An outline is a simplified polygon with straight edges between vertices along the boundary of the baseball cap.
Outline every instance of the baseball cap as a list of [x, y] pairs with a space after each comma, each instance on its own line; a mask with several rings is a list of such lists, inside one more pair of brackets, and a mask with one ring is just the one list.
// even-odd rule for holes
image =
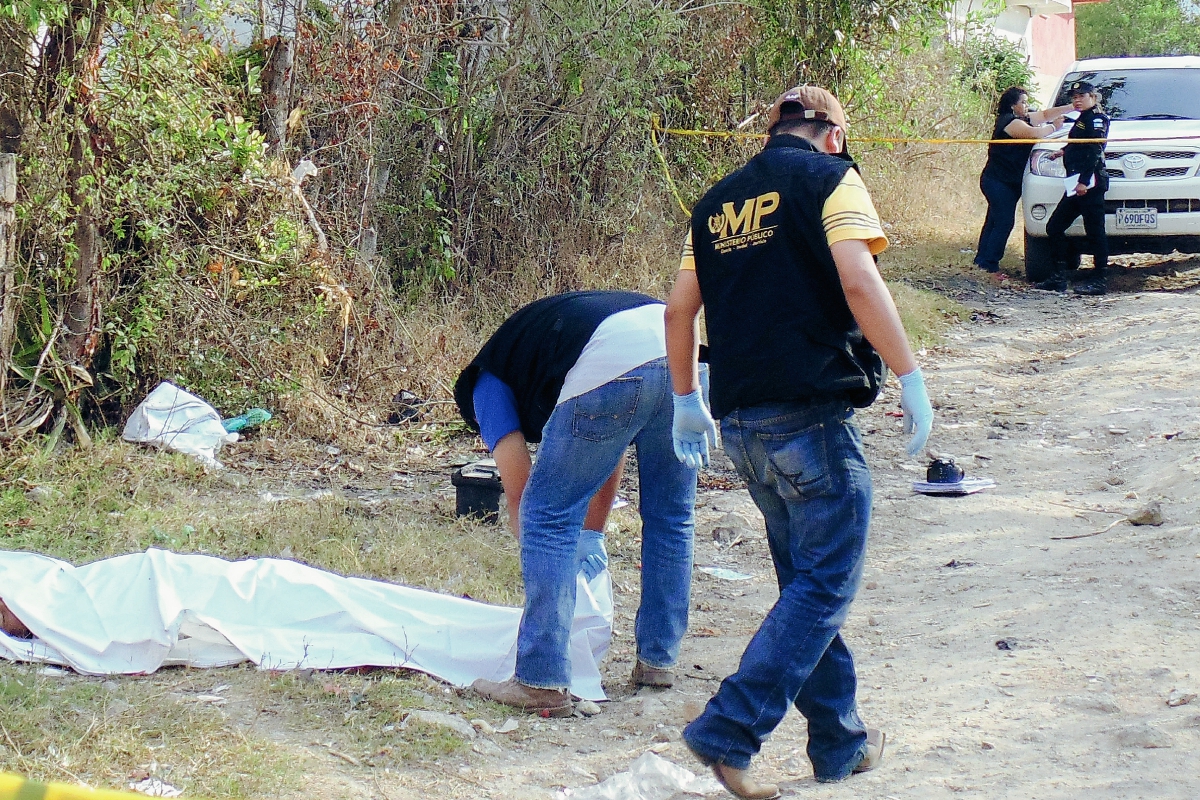
[[1095, 93], [1096, 89], [1092, 83], [1085, 81], [1076, 81], [1070, 84], [1068, 91], [1068, 96], [1071, 97], [1078, 95]]
[[774, 127], [781, 119], [794, 120], [806, 119], [827, 121], [845, 130], [847, 126], [844, 111], [838, 99], [826, 89], [811, 85], [802, 85], [790, 89], [780, 95], [771, 108], [768, 117], [768, 130]]

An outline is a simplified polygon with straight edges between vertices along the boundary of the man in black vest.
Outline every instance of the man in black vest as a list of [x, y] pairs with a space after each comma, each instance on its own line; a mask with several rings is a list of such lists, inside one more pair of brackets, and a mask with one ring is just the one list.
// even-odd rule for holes
[[742, 798], [778, 798], [778, 787], [758, 784], [746, 775], [752, 757], [792, 704], [808, 719], [808, 753], [818, 781], [835, 781], [876, 766], [883, 753], [883, 734], [865, 727], [856, 710], [854, 661], [839, 633], [861, 578], [871, 504], [871, 481], [852, 410], [872, 403], [886, 374], [880, 359], [900, 376], [909, 456], [920, 453], [931, 429], [933, 415], [923, 381], [892, 300], [872, 257], [888, 245], [870, 198], [845, 148], [846, 122], [840, 102], [825, 89], [803, 85], [782, 94], [769, 113], [769, 139], [763, 151], [711, 189], [695, 207], [681, 268], [666, 311], [667, 347], [674, 389], [676, 450], [693, 466], [705, 461], [716, 430], [697, 394], [698, 315], [705, 308], [713, 415], [720, 419], [723, 443], [765, 519], [781, 595], [744, 652], [737, 674], [727, 677], [700, 717], [684, 730], [684, 741], [730, 791]]
[[[649, 296], [630, 292], [590, 291], [549, 296], [522, 308], [506, 320], [457, 379], [454, 395], [464, 420], [480, 432], [497, 461], [515, 534], [519, 535], [526, 602], [518, 636], [515, 676], [504, 682], [479, 680], [472, 686], [486, 698], [522, 709], [561, 717], [572, 714], [569, 644], [578, 570], [590, 578], [607, 564], [602, 531], [620, 476], [620, 466], [628, 445], [636, 446], [639, 476], [639, 509], [642, 519], [642, 594], [634, 632], [638, 650], [631, 681], [636, 685], [669, 687], [688, 617], [697, 472], [676, 459], [671, 439], [672, 396], [665, 356], [663, 303]], [[525, 443], [542, 443], [533, 464]]]

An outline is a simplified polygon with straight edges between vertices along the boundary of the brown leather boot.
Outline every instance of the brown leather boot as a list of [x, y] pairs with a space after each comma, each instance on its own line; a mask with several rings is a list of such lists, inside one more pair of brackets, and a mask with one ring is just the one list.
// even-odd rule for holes
[[637, 659], [632, 672], [631, 681], [635, 686], [646, 686], [660, 688], [669, 688], [673, 686], [674, 674], [672, 670], [653, 667], [645, 664]]
[[572, 715], [574, 708], [569, 690], [541, 689], [527, 686], [517, 681], [515, 677], [503, 682], [496, 682], [478, 678], [471, 687], [476, 693], [489, 700], [533, 713], [543, 713], [552, 717], [566, 717]]
[[712, 768], [714, 775], [724, 788], [743, 800], [775, 800], [781, 797], [778, 787], [773, 784], [759, 784], [747, 776], [748, 770], [737, 769], [721, 763], [713, 763]]

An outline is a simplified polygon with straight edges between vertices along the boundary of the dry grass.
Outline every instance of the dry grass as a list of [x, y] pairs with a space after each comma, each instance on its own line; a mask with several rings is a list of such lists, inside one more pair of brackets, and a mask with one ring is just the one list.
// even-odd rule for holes
[[[485, 338], [516, 308], [547, 294], [578, 288], [623, 288], [665, 297], [674, 278], [685, 225], [663, 198], [649, 198], [630, 230], [607, 249], [561, 262], [534, 258], [463, 288], [455, 295], [403, 305], [377, 285], [347, 283], [358, 300], [342, 342], [291, 354], [300, 390], [281, 397], [280, 415], [257, 437], [221, 453], [229, 472], [208, 473], [187, 458], [130, 446], [104, 431], [88, 453], [48, 454], [34, 444], [15, 445], [0, 453], [0, 548], [34, 550], [78, 563], [152, 547], [228, 557], [285, 556], [336, 572], [384, 579], [504, 604], [522, 602], [516, 543], [504, 529], [455, 519], [446, 463], [479, 446], [476, 438], [463, 438], [450, 397], [454, 379]], [[313, 744], [373, 768], [439, 758], [466, 746], [455, 733], [403, 724], [414, 707], [503, 720], [505, 710], [455, 694], [426, 676], [387, 672], [269, 674], [250, 669], [208, 671], [166, 670], [151, 677], [102, 680], [41, 675], [35, 668], [0, 664], [0, 767], [36, 778], [118, 786], [151, 772], [192, 794], [225, 797], [295, 794]], [[921, 289], [971, 273], [961, 247], [973, 245], [984, 207], [974, 183], [982, 157], [979, 151], [861, 148], [858, 155], [894, 246], [880, 260], [914, 344], [933, 344], [941, 330], [966, 310], [945, 296]], [[613, 513], [608, 543], [616, 582], [638, 581], [639, 519], [631, 506]], [[385, 426], [389, 399], [403, 388], [435, 401], [420, 425]], [[937, 97], [921, 98], [921, 78], [914, 72], [909, 85], [917, 118], [946, 119]], [[213, 690], [228, 683], [226, 706], [197, 703], [196, 696]], [[935, 131], [958, 135], [979, 121], [967, 115]], [[49, 500], [36, 500], [35, 486], [50, 491]]]
[[[285, 556], [339, 573], [378, 578], [503, 604], [522, 603], [516, 543], [504, 529], [455, 518], [449, 482], [432, 461], [452, 460], [441, 437], [411, 432], [403, 454], [380, 452], [376, 464], [312, 442], [263, 440], [241, 443], [220, 455], [238, 469], [209, 474], [188, 458], [129, 445], [104, 432], [90, 451], [52, 455], [29, 445], [4, 453], [0, 465], [0, 549], [38, 551], [77, 563], [152, 547], [236, 557]], [[145, 678], [98, 679], [41, 674], [36, 667], [0, 664], [0, 768], [40, 779], [118, 787], [151, 773], [191, 794], [214, 797], [287, 795], [299, 790], [295, 759], [315, 739], [362, 762], [382, 766], [437, 758], [466, 747], [461, 735], [405, 721], [414, 708], [504, 719], [490, 704], [462, 697], [424, 675], [403, 672], [270, 674], [248, 669], [209, 671], [169, 669]], [[228, 704], [211, 705], [196, 698], [226, 684]]]
[[[453, 517], [453, 494], [444, 476], [422, 477], [387, 471], [392, 465], [407, 472], [425, 461], [415, 453], [408, 455], [409, 464], [375, 463], [309, 442], [280, 443], [267, 439], [239, 444], [221, 455], [239, 471], [208, 473], [188, 458], [128, 445], [106, 431], [86, 454], [48, 455], [30, 445], [5, 455], [0, 470], [4, 479], [0, 497], [0, 548], [35, 551], [78, 563], [155, 546], [179, 552], [203, 552], [230, 558], [285, 555], [327, 570], [372, 577], [504, 603], [520, 600], [515, 542], [497, 528]], [[41, 486], [52, 495], [40, 503], [32, 489]]]
[[215, 705], [190, 701], [181, 690], [191, 676], [165, 675], [152, 680], [101, 680], [70, 676], [47, 676], [32, 668], [0, 664], [0, 770], [16, 772], [32, 779], [122, 788], [153, 774], [189, 794], [218, 798], [278, 795], [294, 787], [297, 777], [289, 773], [282, 749], [229, 725], [226, 715]]

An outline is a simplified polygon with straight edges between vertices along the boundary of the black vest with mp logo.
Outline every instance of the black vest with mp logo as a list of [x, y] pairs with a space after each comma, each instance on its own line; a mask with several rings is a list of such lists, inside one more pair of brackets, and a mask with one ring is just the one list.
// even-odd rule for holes
[[861, 408], [874, 401], [884, 377], [883, 362], [863, 337], [847, 305], [821, 220], [824, 205], [854, 162], [821, 153], [800, 137], [780, 135], [771, 138], [764, 150], [708, 191], [692, 212], [692, 237], [696, 269], [705, 309], [713, 416], [720, 417], [735, 409], [774, 402], [823, 402], [841, 400]]

